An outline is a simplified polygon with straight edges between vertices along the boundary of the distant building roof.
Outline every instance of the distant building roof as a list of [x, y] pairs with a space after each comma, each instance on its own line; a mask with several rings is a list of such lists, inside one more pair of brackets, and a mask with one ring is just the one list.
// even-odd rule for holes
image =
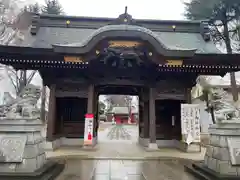
[[[118, 106], [120, 107], [113, 107], [112, 112], [112, 113], [117, 114], [128, 114], [129, 112], [129, 111], [128, 107], [122, 107]], [[133, 108], [132, 106], [132, 111], [131, 112], [135, 114], [139, 113], [138, 112], [138, 109], [137, 108]]]
[[128, 114], [129, 112], [128, 107], [113, 107], [112, 112], [112, 113], [117, 114]]

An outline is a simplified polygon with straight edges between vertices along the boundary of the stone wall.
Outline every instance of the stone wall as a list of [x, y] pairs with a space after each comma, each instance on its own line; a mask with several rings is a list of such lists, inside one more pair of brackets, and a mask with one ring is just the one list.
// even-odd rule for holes
[[44, 150], [44, 137], [41, 136], [42, 123], [40, 120], [26, 119], [13, 120], [9, 120], [5, 119], [6, 120], [0, 120], [0, 149], [1, 155], [0, 172], [22, 172], [26, 173], [29, 172], [33, 172], [42, 167], [46, 162], [46, 156]]
[[240, 174], [240, 164], [233, 165], [232, 162], [232, 158], [235, 158], [233, 154], [231, 154], [230, 149], [233, 148], [234, 144], [229, 143], [231, 138], [238, 138], [240, 142], [240, 123], [236, 124], [229, 122], [228, 122], [220, 124], [216, 125], [211, 125], [209, 129], [210, 137], [210, 143], [207, 147], [207, 149], [204, 161], [204, 165], [208, 167], [210, 169], [214, 171], [223, 175], [230, 175], [239, 176]]
[[16, 166], [16, 171], [22, 171], [26, 172], [27, 171], [32, 172], [40, 168], [45, 164], [46, 160], [46, 156], [44, 150], [44, 138], [42, 137], [40, 132], [30, 132], [32, 133], [27, 133], [27, 140], [26, 145], [24, 151], [23, 158], [23, 162]]

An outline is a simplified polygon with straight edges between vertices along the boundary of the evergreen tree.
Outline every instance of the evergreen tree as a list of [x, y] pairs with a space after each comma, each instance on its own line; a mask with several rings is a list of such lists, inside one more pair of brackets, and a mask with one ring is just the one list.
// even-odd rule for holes
[[101, 115], [104, 114], [106, 106], [104, 103], [105, 102], [100, 101], [98, 102], [98, 106], [99, 112], [97, 112]]
[[[230, 29], [229, 23], [233, 23], [235, 21], [239, 20], [240, 14], [240, 1], [238, 0], [192, 0], [191, 2], [187, 3], [185, 3], [186, 7], [186, 11], [185, 15], [188, 19], [195, 20], [209, 20], [209, 23], [212, 36], [215, 42], [219, 42], [221, 41], [225, 42], [227, 53], [232, 55], [233, 51], [231, 44], [231, 32], [235, 32], [237, 27]], [[238, 101], [238, 94], [236, 82], [235, 73], [231, 72], [230, 75], [232, 90], [233, 99], [235, 102]]]
[[61, 5], [58, 0], [46, 0], [45, 3], [46, 3], [42, 8], [42, 13], [45, 14], [51, 14], [58, 15], [63, 14], [63, 9]]

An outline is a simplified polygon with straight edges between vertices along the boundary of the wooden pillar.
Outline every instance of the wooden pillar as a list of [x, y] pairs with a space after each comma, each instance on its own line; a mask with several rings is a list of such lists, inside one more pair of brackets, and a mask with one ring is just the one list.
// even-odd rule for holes
[[90, 84], [88, 90], [88, 98], [87, 113], [95, 115], [94, 116], [93, 131], [93, 137], [96, 137], [97, 135], [97, 123], [98, 123], [96, 118], [97, 118], [96, 112], [97, 110], [97, 103], [96, 105], [97, 98], [96, 100], [97, 96], [94, 88], [94, 85], [92, 84]]
[[150, 140], [150, 144], [155, 144], [156, 142], [156, 121], [155, 104], [156, 92], [156, 88], [152, 88], [152, 86], [149, 90], [149, 130]]
[[87, 113], [92, 114], [94, 113], [94, 85], [90, 84], [92, 85], [89, 85], [88, 92], [88, 102], [87, 109]]
[[142, 137], [146, 138], [149, 138], [149, 88], [144, 88], [143, 91], [143, 118], [144, 130], [143, 134], [144, 136]]
[[56, 90], [56, 85], [54, 84], [50, 86], [50, 90], [49, 103], [48, 113], [47, 126], [47, 138], [46, 136], [47, 141], [53, 141], [54, 139], [55, 128], [56, 114], [56, 98], [55, 94]]
[[139, 109], [138, 116], [139, 130], [139, 135], [140, 137], [144, 137], [143, 134], [142, 130], [143, 131], [144, 131], [143, 128], [144, 130], [143, 112], [144, 111], [142, 99], [143, 99], [142, 95], [143, 96], [141, 92], [139, 95], [139, 105], [138, 103]]
[[94, 119], [95, 117], [94, 122], [94, 130], [93, 135], [95, 138], [98, 134], [98, 125], [99, 127], [98, 120], [98, 94], [95, 89], [94, 87], [94, 91], [93, 95], [94, 93], [93, 104], [94, 108], [93, 106]]
[[149, 138], [149, 101], [145, 101], [144, 104], [144, 111], [143, 115], [144, 127], [144, 138]]
[[190, 104], [192, 103], [191, 94], [191, 88], [187, 88], [185, 91], [186, 101], [189, 105]]

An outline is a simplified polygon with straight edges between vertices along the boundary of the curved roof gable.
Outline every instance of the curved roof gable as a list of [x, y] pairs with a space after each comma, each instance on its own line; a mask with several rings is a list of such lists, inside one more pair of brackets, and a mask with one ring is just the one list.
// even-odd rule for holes
[[138, 38], [142, 40], [147, 41], [151, 44], [153, 45], [153, 46], [159, 54], [161, 54], [165, 56], [193, 56], [196, 50], [197, 49], [171, 49], [167, 47], [164, 43], [162, 43], [158, 35], [152, 31], [146, 28], [140, 26], [125, 24], [121, 24], [119, 25], [109, 25], [102, 27], [98, 29], [91, 35], [81, 42], [72, 44], [54, 44], [53, 46], [55, 51], [57, 52], [70, 53], [74, 53], [81, 54], [89, 52], [98, 42], [108, 37], [111, 38], [117, 37], [128, 38]]
[[120, 15], [117, 19], [110, 18], [84, 17], [58, 16], [48, 15], [34, 16], [31, 32], [35, 40], [31, 43], [28, 43], [31, 47], [40, 48], [52, 49], [57, 52], [78, 53], [85, 53], [92, 49], [99, 41], [105, 38], [114, 39], [122, 36], [122, 40], [126, 40], [130, 37], [136, 39], [148, 41], [155, 49], [158, 53], [167, 56], [183, 56], [187, 57], [195, 54], [217, 54], [221, 53], [216, 47], [210, 39], [207, 24], [203, 22], [189, 21], [177, 21], [155, 20], [148, 20], [134, 19], [125, 10], [125, 13]]

